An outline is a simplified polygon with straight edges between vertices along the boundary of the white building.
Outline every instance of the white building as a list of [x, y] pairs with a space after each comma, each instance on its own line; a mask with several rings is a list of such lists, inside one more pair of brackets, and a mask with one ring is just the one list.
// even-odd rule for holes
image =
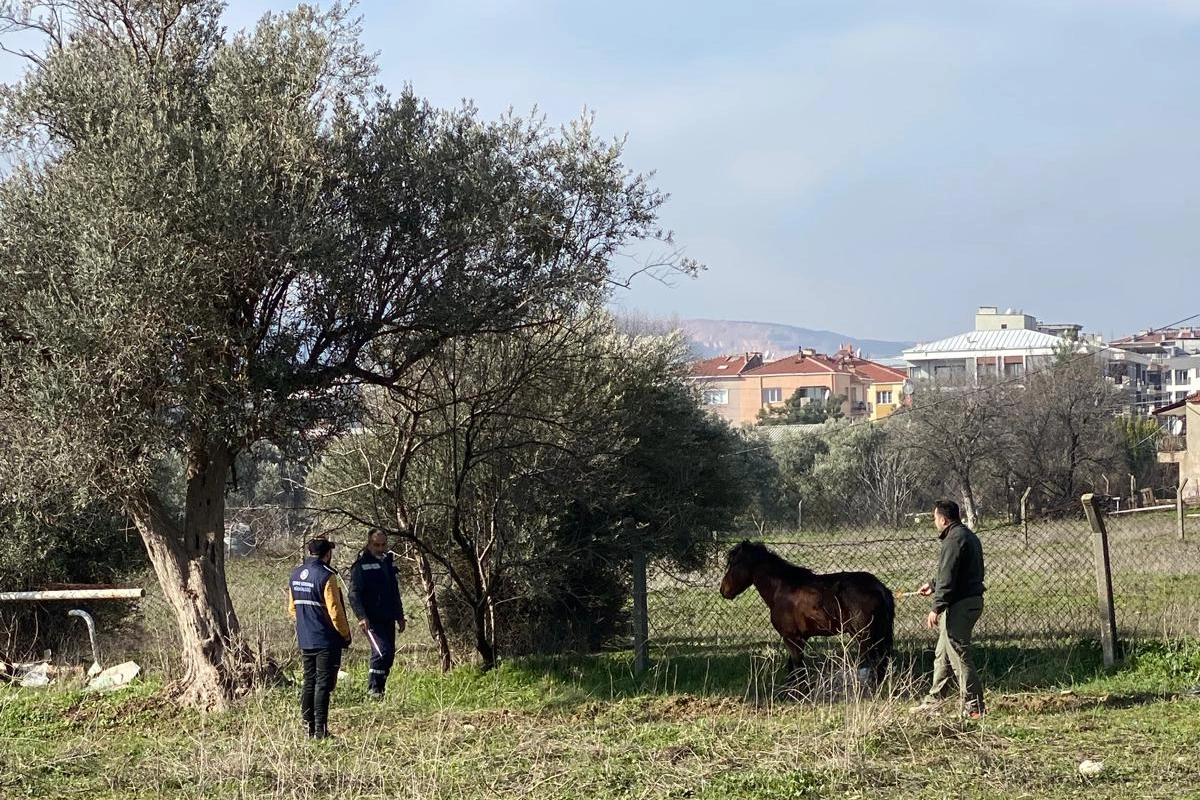
[[1161, 362], [1162, 370], [1162, 399], [1164, 403], [1175, 403], [1200, 392], [1200, 354], [1170, 356], [1163, 358]]
[[1029, 371], [1050, 364], [1064, 340], [1032, 329], [1018, 329], [976, 330], [928, 343], [917, 345], [902, 352], [904, 359], [910, 365], [909, 374], [913, 381], [932, 380], [943, 382], [961, 382], [977, 380], [1020, 378]]
[[1002, 313], [995, 307], [985, 306], [977, 310], [974, 330], [932, 342], [919, 344], [904, 351], [902, 356], [910, 366], [909, 375], [914, 382], [931, 381], [955, 383], [1019, 379], [1030, 372], [1050, 365], [1065, 348], [1074, 353], [1095, 355], [1115, 384], [1129, 387], [1131, 392], [1130, 403], [1145, 404], [1144, 392], [1148, 389], [1147, 374], [1152, 359], [1139, 353], [1106, 346], [1098, 337], [1083, 334], [1079, 325], [1071, 324], [1048, 325], [1040, 323], [1032, 316], [1011, 309]]
[[1114, 340], [1111, 344], [1118, 349], [1149, 358], [1152, 365], [1149, 378], [1161, 392], [1153, 398], [1153, 406], [1160, 407], [1178, 402], [1200, 391], [1200, 329], [1190, 328], [1175, 328], [1155, 331], [1142, 331], [1132, 336]]

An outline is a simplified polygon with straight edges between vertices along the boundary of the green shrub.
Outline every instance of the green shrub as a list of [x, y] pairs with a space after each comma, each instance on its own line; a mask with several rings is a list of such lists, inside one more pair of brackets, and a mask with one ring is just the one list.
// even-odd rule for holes
[[[146, 567], [147, 561], [140, 537], [119, 517], [103, 507], [95, 505], [76, 510], [47, 506], [35, 511], [9, 505], [0, 506], [0, 587], [7, 591], [27, 591], [58, 583], [114, 583]], [[45, 649], [59, 651], [65, 648], [87, 650], [87, 637], [80, 622], [67, 616], [68, 611], [76, 607], [91, 613], [102, 631], [113, 631], [125, 623], [134, 609], [130, 603], [82, 602], [34, 603], [20, 602], [0, 604], [0, 656], [14, 661], [37, 656]]]

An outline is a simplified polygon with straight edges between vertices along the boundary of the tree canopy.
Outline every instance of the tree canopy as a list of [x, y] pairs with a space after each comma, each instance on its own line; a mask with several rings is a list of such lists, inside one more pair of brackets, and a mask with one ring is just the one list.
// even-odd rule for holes
[[[8, 30], [42, 37], [21, 80], [4, 87], [0, 132], [14, 167], [0, 186], [0, 446], [0, 485], [8, 501], [64, 492], [80, 503], [103, 497], [129, 516], [138, 529], [180, 626], [186, 672], [178, 687], [185, 702], [219, 709], [247, 678], [247, 657], [226, 588], [222, 548], [224, 493], [231, 463], [254, 442], [271, 441], [290, 451], [314, 447], [353, 419], [367, 385], [394, 387], [412, 379], [412, 369], [452, 339], [509, 331], [594, 303], [630, 277], [614, 271], [614, 256], [633, 240], [670, 241], [655, 221], [665, 195], [622, 163], [622, 143], [600, 140], [586, 118], [559, 129], [534, 116], [482, 120], [473, 106], [437, 110], [408, 89], [394, 97], [372, 83], [375, 63], [361, 48], [358, 26], [343, 7], [268, 15], [252, 30], [227, 35], [214, 0], [68, 0], [46, 4], [6, 3]], [[162, 502], [154, 483], [156, 465], [178, 457], [186, 473], [185, 507], [176, 513]], [[668, 259], [657, 268], [694, 271], [692, 262]]]

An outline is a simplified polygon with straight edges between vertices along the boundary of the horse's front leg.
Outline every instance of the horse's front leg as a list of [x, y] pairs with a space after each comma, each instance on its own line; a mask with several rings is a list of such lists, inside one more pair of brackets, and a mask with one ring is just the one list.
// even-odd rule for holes
[[797, 700], [807, 692], [807, 675], [804, 666], [804, 648], [807, 640], [797, 635], [783, 637], [789, 655], [788, 672], [783, 694]]

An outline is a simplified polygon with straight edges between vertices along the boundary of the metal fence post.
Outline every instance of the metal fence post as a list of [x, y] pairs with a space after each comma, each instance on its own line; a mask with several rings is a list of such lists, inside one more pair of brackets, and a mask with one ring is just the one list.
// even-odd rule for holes
[[1185, 488], [1189, 480], [1189, 477], [1183, 477], [1177, 489], [1176, 504], [1178, 535], [1179, 541], [1185, 541], [1185, 515], [1184, 494]]
[[647, 563], [645, 553], [639, 549], [633, 555], [632, 563], [633, 595], [633, 627], [634, 673], [639, 675], [645, 672], [649, 667], [648, 638], [648, 608]]
[[1081, 496], [1083, 507], [1093, 532], [1093, 551], [1100, 622], [1100, 634], [1104, 665], [1109, 668], [1115, 664], [1117, 656], [1117, 636], [1108, 537], [1102, 513], [1098, 505], [1098, 498], [1092, 493]]

